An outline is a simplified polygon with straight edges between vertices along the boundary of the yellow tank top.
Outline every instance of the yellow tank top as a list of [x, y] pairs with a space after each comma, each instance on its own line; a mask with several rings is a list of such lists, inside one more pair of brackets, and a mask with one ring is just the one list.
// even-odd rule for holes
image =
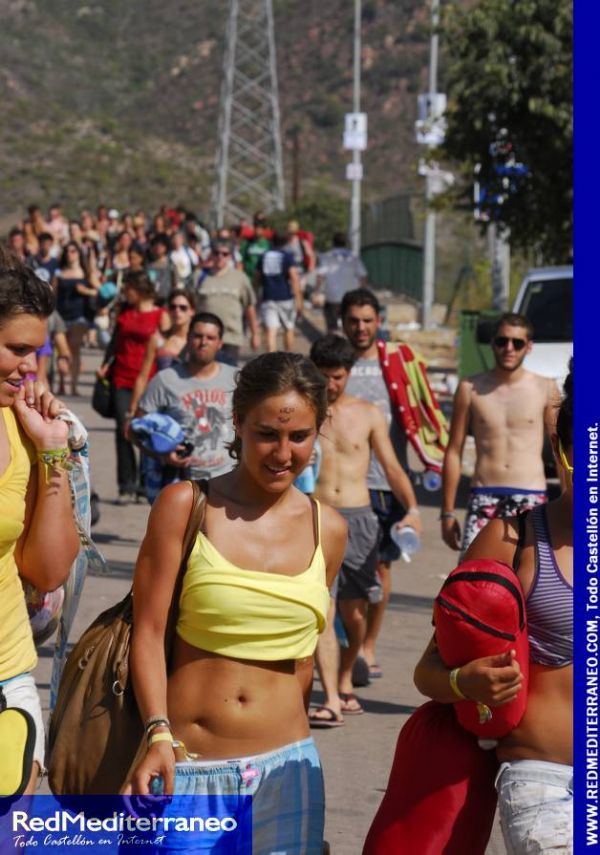
[[22, 433], [12, 409], [8, 407], [1, 407], [0, 414], [6, 426], [10, 451], [10, 461], [5, 471], [0, 477], [0, 681], [33, 669], [38, 663], [23, 592], [14, 556], [16, 543], [23, 530], [25, 514], [25, 497], [32, 463], [35, 459], [34, 449]]
[[329, 599], [320, 534], [320, 509], [317, 502], [317, 544], [309, 567], [303, 572], [294, 576], [239, 568], [224, 558], [203, 533], [199, 533], [187, 566], [180, 597], [177, 633], [187, 643], [206, 651], [235, 658], [265, 661], [277, 661], [310, 657], [315, 649], [318, 635], [325, 628]]

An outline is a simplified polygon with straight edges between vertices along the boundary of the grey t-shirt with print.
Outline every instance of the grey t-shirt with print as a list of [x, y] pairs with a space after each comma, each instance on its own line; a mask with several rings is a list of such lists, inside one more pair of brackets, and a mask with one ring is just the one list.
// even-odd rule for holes
[[[398, 459], [406, 470], [406, 442], [404, 434], [397, 422], [392, 416], [390, 400], [378, 357], [368, 359], [358, 359], [352, 368], [346, 391], [350, 395], [374, 403], [383, 414], [390, 427], [390, 438]], [[372, 452], [370, 461], [367, 479], [367, 485], [369, 489], [390, 491], [390, 487], [381, 466]]]
[[231, 403], [235, 382], [236, 369], [223, 363], [216, 363], [220, 369], [215, 377], [208, 379], [200, 379], [190, 376], [187, 366], [181, 362], [158, 372], [150, 382], [138, 406], [146, 413], [161, 412], [171, 416], [183, 427], [186, 439], [194, 444], [189, 472], [191, 478], [198, 479], [212, 478], [230, 471], [235, 461], [229, 456], [226, 446], [234, 437], [231, 413]]

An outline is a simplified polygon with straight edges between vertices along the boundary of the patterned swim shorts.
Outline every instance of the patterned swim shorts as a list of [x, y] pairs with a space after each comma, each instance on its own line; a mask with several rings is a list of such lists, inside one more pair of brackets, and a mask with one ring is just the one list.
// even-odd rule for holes
[[471, 489], [466, 513], [460, 557], [461, 562], [471, 543], [479, 532], [491, 520], [496, 518], [505, 519], [513, 517], [547, 501], [546, 491], [540, 490], [531, 490], [527, 491], [520, 488], [504, 487], [476, 487]]

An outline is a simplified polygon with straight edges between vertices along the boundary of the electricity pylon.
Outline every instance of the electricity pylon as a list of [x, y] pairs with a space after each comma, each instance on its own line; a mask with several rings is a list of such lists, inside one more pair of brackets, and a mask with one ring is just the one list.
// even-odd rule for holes
[[213, 214], [217, 226], [251, 217], [253, 211], [282, 209], [284, 205], [284, 190], [272, 0], [230, 0], [218, 132], [218, 145], [216, 163], [216, 179], [213, 192]]

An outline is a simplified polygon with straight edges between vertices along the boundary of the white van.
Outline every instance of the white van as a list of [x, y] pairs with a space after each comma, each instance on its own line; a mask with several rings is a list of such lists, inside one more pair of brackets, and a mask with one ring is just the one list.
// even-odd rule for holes
[[526, 358], [524, 364], [526, 368], [541, 375], [554, 378], [561, 390], [568, 371], [569, 360], [573, 353], [573, 266], [556, 266], [532, 269], [528, 272], [521, 283], [512, 311], [524, 315], [532, 323], [534, 331], [533, 337], [534, 345], [532, 351]]

